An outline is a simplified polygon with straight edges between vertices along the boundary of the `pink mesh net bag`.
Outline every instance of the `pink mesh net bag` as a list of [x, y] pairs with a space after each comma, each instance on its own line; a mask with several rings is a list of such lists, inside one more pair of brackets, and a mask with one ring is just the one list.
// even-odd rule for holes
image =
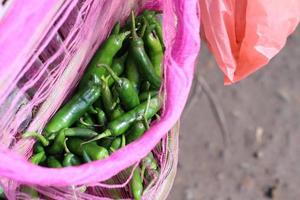
[[[176, 171], [178, 129], [172, 129], [179, 118], [185, 105], [192, 82], [195, 62], [200, 47], [199, 30], [199, 14], [196, 0], [166, 0], [162, 1], [138, 0], [125, 1], [119, 0], [110, 1], [82, 0], [51, 0], [43, 1], [29, 0], [25, 1], [17, 0], [3, 1], [0, 11], [0, 115], [0, 180], [8, 199], [25, 199], [29, 198], [26, 194], [19, 191], [20, 185], [25, 185], [33, 187], [41, 194], [40, 198], [67, 199], [106, 199], [111, 196], [108, 188], [115, 190], [121, 188], [120, 193], [126, 191], [128, 167], [134, 166], [153, 149], [161, 169], [160, 175], [155, 184], [144, 193], [144, 199], [164, 198], [169, 189], [165, 185], [171, 184], [173, 175]], [[163, 113], [159, 121], [151, 125], [150, 129], [139, 139], [116, 152], [106, 159], [85, 164], [80, 166], [57, 169], [46, 168], [34, 165], [27, 161], [32, 153], [33, 139], [21, 139], [21, 133], [25, 131], [36, 131], [41, 133], [47, 122], [75, 87], [89, 61], [103, 40], [107, 37], [116, 21], [125, 21], [132, 10], [140, 11], [146, 8], [162, 11], [163, 35], [166, 49], [164, 59], [164, 83], [163, 87], [164, 99]], [[82, 185], [89, 186], [86, 193], [79, 192]], [[131, 198], [123, 193], [122, 198]], [[110, 186], [108, 179], [114, 180]]]

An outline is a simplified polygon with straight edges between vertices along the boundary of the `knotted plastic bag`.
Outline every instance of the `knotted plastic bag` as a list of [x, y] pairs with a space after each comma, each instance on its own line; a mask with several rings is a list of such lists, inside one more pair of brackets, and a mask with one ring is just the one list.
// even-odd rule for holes
[[[111, 1], [81, 0], [49, 1], [23, 0], [7, 1], [7, 8], [1, 12], [0, 31], [0, 115], [0, 170], [1, 184], [4, 188], [7, 195], [13, 199], [20, 184], [33, 186], [45, 195], [64, 199], [70, 197], [70, 187], [86, 184], [92, 186], [97, 184], [114, 176], [126, 168], [134, 165], [159, 143], [178, 120], [185, 105], [192, 81], [195, 61], [200, 47], [198, 9], [196, 0], [185, 1], [183, 0], [145, 1], [132, 0], [128, 1], [118, 0]], [[141, 11], [146, 8], [162, 11], [163, 34], [165, 46], [164, 67], [164, 82], [163, 86], [164, 100], [163, 112], [160, 120], [152, 125], [150, 129], [138, 140], [117, 151], [108, 158], [79, 166], [57, 169], [50, 169], [34, 165], [27, 161], [32, 153], [33, 139], [23, 139], [20, 134], [24, 131], [37, 131], [41, 133], [46, 123], [70, 94], [75, 87], [90, 59], [101, 43], [108, 35], [116, 21], [124, 22], [132, 10]], [[163, 142], [162, 148], [169, 148]], [[92, 199], [86, 195], [85, 199]], [[165, 154], [166, 150], [160, 151]]]
[[225, 75], [225, 84], [230, 84], [238, 81], [246, 77], [268, 63], [284, 46], [287, 38], [295, 29], [300, 19], [300, 0], [290, 0], [286, 1], [280, 0], [224, 0], [217, 1], [207, 0], [199, 0], [201, 12], [202, 35], [207, 41], [208, 45], [214, 56], [219, 66]]

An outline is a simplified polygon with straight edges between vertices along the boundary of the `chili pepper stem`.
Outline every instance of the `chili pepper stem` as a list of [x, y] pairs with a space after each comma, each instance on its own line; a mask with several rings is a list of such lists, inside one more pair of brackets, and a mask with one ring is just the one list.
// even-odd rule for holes
[[125, 147], [126, 143], [126, 139], [125, 134], [123, 134], [121, 140], [122, 138], [121, 147]]
[[131, 12], [132, 24], [132, 34], [133, 38], [137, 38], [138, 37], [136, 31], [135, 18], [134, 11]]
[[151, 97], [150, 93], [148, 94], [147, 105], [143, 115], [143, 123], [147, 131], [149, 128], [150, 128], [148, 122], [147, 117], [146, 119], [146, 114], [148, 111], [150, 104]]
[[144, 23], [142, 29], [141, 28], [141, 33], [140, 37], [142, 38], [144, 35], [146, 31], [148, 24], [144, 17], [143, 18]]
[[66, 153], [70, 153], [70, 151], [67, 146], [66, 142], [68, 139], [69, 138], [65, 138], [64, 142], [64, 146]]
[[34, 137], [38, 139], [43, 145], [43, 146], [47, 146], [49, 145], [49, 141], [42, 135], [36, 132], [25, 132], [22, 136], [23, 138]]
[[84, 121], [85, 120], [81, 117], [79, 120], [79, 122], [83, 125], [90, 127], [101, 127], [104, 125], [94, 124], [90, 124]]
[[108, 71], [110, 75], [116, 82], [120, 82], [121, 79], [119, 78], [109, 66], [105, 64], [98, 64], [98, 67], [102, 67], [101, 66], [105, 67], [107, 71]]
[[111, 132], [108, 128], [107, 130], [106, 130], [97, 136], [92, 139], [85, 142], [81, 143], [81, 145], [87, 144], [91, 142], [99, 140], [103, 138], [111, 136], [112, 133]]

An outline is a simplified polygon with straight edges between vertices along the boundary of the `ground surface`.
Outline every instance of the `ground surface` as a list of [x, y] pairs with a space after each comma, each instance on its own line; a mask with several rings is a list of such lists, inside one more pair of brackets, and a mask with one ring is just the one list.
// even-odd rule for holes
[[281, 200], [300, 200], [300, 68], [300, 27], [296, 32], [289, 38], [286, 47], [266, 67], [237, 84], [230, 86], [223, 86], [223, 77], [212, 57], [205, 48], [201, 53], [201, 62], [198, 70], [210, 88], [213, 96], [218, 99], [217, 104], [223, 112], [226, 120], [225, 124], [228, 128], [229, 137], [227, 137], [228, 144], [225, 148], [220, 124], [213, 106], [209, 100], [207, 90], [203, 90], [203, 79], [198, 89], [198, 94], [193, 97], [182, 118], [180, 137], [180, 150], [178, 171], [173, 188], [167, 200], [266, 200], [270, 199]]

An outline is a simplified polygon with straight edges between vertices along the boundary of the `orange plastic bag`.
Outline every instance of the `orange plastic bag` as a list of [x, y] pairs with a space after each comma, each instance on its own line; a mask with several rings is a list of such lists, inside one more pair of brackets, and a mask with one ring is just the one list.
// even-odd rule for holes
[[300, 19], [300, 0], [217, 0], [199, 0], [201, 9], [201, 15], [202, 31], [201, 36], [205, 38], [211, 51], [212, 51], [219, 66], [225, 75], [225, 84], [230, 84], [239, 81], [268, 63], [284, 46], [287, 38], [295, 29]]

